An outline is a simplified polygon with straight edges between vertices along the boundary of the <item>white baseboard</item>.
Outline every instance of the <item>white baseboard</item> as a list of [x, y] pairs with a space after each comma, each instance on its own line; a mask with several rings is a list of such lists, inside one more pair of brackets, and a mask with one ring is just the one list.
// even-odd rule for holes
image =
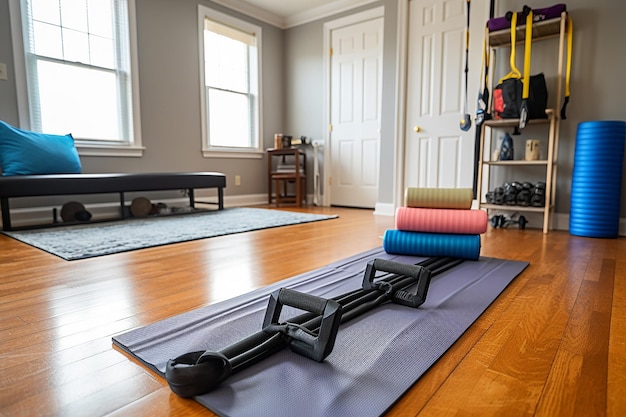
[[395, 205], [390, 203], [381, 203], [377, 202], [375, 206], [374, 215], [389, 216], [395, 216]]
[[555, 230], [568, 231], [569, 229], [569, 213], [554, 213], [553, 217], [552, 228]]
[[225, 196], [224, 201], [225, 207], [234, 207], [256, 205], [268, 204], [268, 198], [267, 194], [251, 194], [249, 195]]

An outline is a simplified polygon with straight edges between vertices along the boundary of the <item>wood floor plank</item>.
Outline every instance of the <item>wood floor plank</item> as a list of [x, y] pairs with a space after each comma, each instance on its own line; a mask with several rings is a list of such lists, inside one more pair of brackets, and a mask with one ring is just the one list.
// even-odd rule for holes
[[626, 356], [624, 353], [626, 350], [626, 257], [622, 254], [626, 253], [626, 245], [621, 245], [621, 250], [619, 250], [617, 255], [614, 281], [613, 298], [611, 309], [611, 322], [608, 353], [607, 400], [607, 415], [610, 417], [626, 416]]
[[[112, 346], [111, 336], [303, 273], [381, 245], [385, 229], [393, 228], [393, 217], [375, 216], [372, 211], [331, 207], [308, 207], [300, 209], [287, 208], [283, 210], [338, 214], [338, 219], [181, 243], [85, 260], [68, 262], [0, 234], [0, 416], [214, 416], [195, 401], [179, 398], [169, 390], [164, 380]], [[543, 235], [540, 230], [490, 229], [481, 238], [481, 255], [530, 262], [530, 266], [514, 280], [475, 323], [388, 412], [388, 416], [620, 416], [626, 413], [626, 239], [595, 239], [576, 237], [558, 231]]]
[[545, 400], [540, 403], [537, 414], [548, 416], [558, 412], [562, 415], [605, 415], [607, 390], [608, 352], [614, 272], [614, 260], [600, 259], [601, 269], [588, 269], [561, 343], [559, 351], [545, 389]]
[[72, 383], [74, 381], [93, 377], [93, 374], [116, 365], [126, 362], [119, 354], [113, 350], [108, 350], [89, 357], [61, 365], [54, 364], [53, 366], [43, 360], [34, 361], [33, 366], [23, 370], [23, 372], [18, 374], [15, 369], [6, 370], [16, 376], [7, 385], [5, 380], [4, 385], [0, 391], [0, 404], [7, 405], [19, 400], [13, 395], [12, 391], [18, 390], [24, 392], [42, 392]]
[[124, 417], [140, 415], [144, 415], [154, 417], [163, 417], [168, 416], [173, 417], [177, 416], [194, 417], [203, 416], [201, 417], [216, 416], [194, 400], [179, 398], [167, 388], [162, 388], [147, 395], [107, 415], [107, 417]]

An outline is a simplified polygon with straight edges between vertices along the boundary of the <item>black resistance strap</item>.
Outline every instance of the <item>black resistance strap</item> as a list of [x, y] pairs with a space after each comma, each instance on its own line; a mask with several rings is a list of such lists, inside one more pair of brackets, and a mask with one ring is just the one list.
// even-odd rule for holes
[[463, 108], [464, 114], [463, 118], [460, 122], [460, 129], [463, 131], [468, 131], [471, 127], [471, 117], [468, 111], [468, 76], [469, 68], [468, 70], [469, 52], [470, 30], [470, 0], [466, 0], [466, 6], [467, 4], [466, 13], [465, 44], [465, 56], [464, 81], [463, 104]]
[[[484, 121], [492, 118], [488, 111], [489, 95], [488, 83], [489, 65], [490, 58], [488, 40], [488, 28], [486, 23], [483, 44], [483, 64], [484, 72], [481, 76], [481, 81], [484, 81], [484, 89], [482, 93], [479, 92], [476, 122], [474, 150], [474, 162], [473, 185], [473, 196], [475, 200], [477, 197], [477, 188], [478, 178], [479, 158], [483, 158], [480, 154], [481, 125]], [[489, 18], [492, 19], [495, 14], [495, 0], [490, 0], [490, 5]]]
[[[427, 259], [415, 265], [379, 259], [368, 262], [364, 276], [362, 288], [328, 299], [285, 288], [281, 288], [270, 295], [262, 330], [219, 351], [199, 351], [187, 353], [167, 362], [165, 375], [172, 392], [182, 397], [191, 397], [209, 392], [234, 373], [255, 364], [287, 346], [293, 351], [316, 361], [321, 362], [332, 352], [339, 325], [359, 316], [388, 301], [417, 309], [425, 301], [431, 278], [461, 263], [461, 259], [436, 257]], [[283, 306], [291, 306], [308, 312], [281, 322], [279, 317]]]

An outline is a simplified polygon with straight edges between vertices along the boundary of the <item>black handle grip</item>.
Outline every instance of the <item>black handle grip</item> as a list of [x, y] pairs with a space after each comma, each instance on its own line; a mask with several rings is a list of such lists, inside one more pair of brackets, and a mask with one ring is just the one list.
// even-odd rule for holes
[[[363, 289], [368, 290], [374, 289], [385, 290], [393, 302], [415, 308], [424, 303], [430, 282], [431, 275], [429, 270], [423, 266], [380, 259], [375, 259], [372, 261], [368, 262], [364, 276], [363, 283]], [[384, 286], [378, 282], [373, 282], [377, 271], [388, 272], [412, 278], [417, 285], [415, 293], [407, 291], [403, 288], [396, 288], [388, 285]]]
[[290, 289], [286, 288], [280, 288], [278, 299], [284, 305], [290, 306], [314, 313], [314, 314], [319, 315], [323, 314], [327, 301], [327, 299]]
[[[289, 337], [288, 346], [295, 352], [320, 362], [332, 351], [339, 326], [341, 322], [342, 307], [337, 301], [308, 294], [285, 288], [271, 293], [263, 324], [263, 331], [269, 334], [279, 332]], [[283, 305], [286, 305], [308, 311], [322, 317], [317, 334], [296, 324], [287, 322], [281, 324], [279, 320]]]
[[378, 289], [378, 285], [373, 282], [377, 271], [393, 273], [396, 274], [415, 278], [417, 280], [422, 272], [423, 271], [423, 267], [416, 265], [381, 259], [375, 259], [368, 262], [366, 268], [363, 281], [363, 289], [369, 290], [370, 289]]
[[423, 267], [416, 265], [381, 259], [374, 259], [374, 267], [379, 271], [394, 273], [407, 276], [418, 277]]

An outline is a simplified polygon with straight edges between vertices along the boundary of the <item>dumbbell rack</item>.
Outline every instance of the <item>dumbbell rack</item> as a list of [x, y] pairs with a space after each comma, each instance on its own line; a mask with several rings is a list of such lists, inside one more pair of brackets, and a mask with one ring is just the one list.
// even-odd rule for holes
[[[494, 161], [484, 158], [479, 162], [477, 196], [479, 200], [479, 208], [522, 212], [534, 212], [543, 214], [543, 232], [547, 233], [551, 226], [551, 217], [554, 206], [554, 190], [556, 179], [556, 153], [554, 136], [556, 119], [554, 110], [548, 108], [546, 112], [548, 119], [537, 119], [529, 121], [529, 125], [540, 124], [547, 124], [549, 131], [546, 159], [528, 161], [524, 160], [503, 160]], [[484, 197], [483, 184], [490, 184], [490, 176], [492, 168], [501, 167], [521, 167], [524, 166], [544, 166], [546, 171], [545, 178], [545, 207], [537, 207], [513, 205], [504, 205], [490, 204], [483, 201]], [[493, 133], [485, 131], [500, 128], [511, 128], [519, 125], [519, 119], [504, 119], [500, 120], [486, 120], [482, 125], [480, 155], [484, 155], [485, 150], [494, 150], [496, 145], [492, 145]]]

